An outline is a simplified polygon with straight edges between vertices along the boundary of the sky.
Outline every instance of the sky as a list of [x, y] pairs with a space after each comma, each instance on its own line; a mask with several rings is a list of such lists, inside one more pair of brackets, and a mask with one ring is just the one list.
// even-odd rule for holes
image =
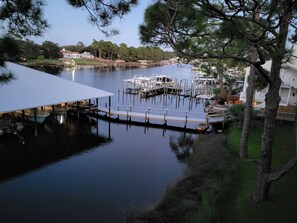
[[45, 32], [42, 37], [31, 37], [30, 39], [39, 44], [45, 41], [51, 41], [60, 45], [58, 46], [69, 45], [75, 45], [80, 41], [86, 45], [90, 45], [94, 39], [98, 41], [102, 40], [106, 41], [110, 41], [118, 45], [121, 43], [126, 43], [128, 47], [132, 46], [137, 47], [141, 46], [139, 38], [138, 26], [143, 22], [144, 11], [152, 2], [152, 0], [140, 0], [136, 7], [132, 8], [131, 12], [122, 19], [117, 18], [112, 22], [111, 28], [117, 28], [120, 32], [119, 36], [107, 37], [102, 33], [99, 30], [96, 26], [92, 25], [88, 22], [88, 14], [86, 10], [78, 9], [71, 6], [64, 0], [45, 0], [46, 5], [44, 8], [44, 16], [50, 24], [50, 29]]

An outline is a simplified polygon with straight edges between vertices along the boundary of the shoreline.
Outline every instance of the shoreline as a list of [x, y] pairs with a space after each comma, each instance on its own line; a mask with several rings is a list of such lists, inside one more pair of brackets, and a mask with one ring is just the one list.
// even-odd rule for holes
[[234, 163], [232, 163], [232, 156], [226, 145], [226, 136], [222, 134], [213, 134], [199, 137], [194, 140], [193, 147], [193, 152], [187, 162], [188, 166], [180, 180], [179, 180], [167, 190], [154, 207], [143, 212], [135, 213], [127, 217], [126, 223], [139, 223], [162, 222], [166, 223], [191, 222], [216, 222], [221, 216], [220, 204], [226, 195], [226, 188], [233, 182], [232, 178], [236, 169]]

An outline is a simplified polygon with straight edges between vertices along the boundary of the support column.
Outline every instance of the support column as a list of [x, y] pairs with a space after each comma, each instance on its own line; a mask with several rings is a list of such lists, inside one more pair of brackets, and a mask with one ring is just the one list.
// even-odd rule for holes
[[37, 117], [37, 108], [35, 108], [33, 109], [34, 117], [34, 130], [35, 136], [38, 136], [38, 132]]
[[109, 115], [108, 114], [109, 118], [111, 114], [111, 96], [109, 96], [109, 103], [108, 101], [109, 105], [108, 111]]
[[67, 120], [67, 113], [68, 107], [68, 103], [65, 103], [65, 123]]
[[79, 113], [79, 101], [76, 102], [77, 114], [77, 118], [78, 120], [80, 116]]

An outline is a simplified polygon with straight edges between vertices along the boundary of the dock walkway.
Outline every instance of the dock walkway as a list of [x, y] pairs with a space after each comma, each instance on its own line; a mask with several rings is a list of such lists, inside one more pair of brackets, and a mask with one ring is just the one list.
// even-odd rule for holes
[[134, 112], [131, 108], [127, 108], [126, 110], [118, 108], [116, 109], [98, 106], [98, 112], [105, 113], [108, 117], [115, 116], [118, 118], [123, 118], [127, 120], [127, 121], [132, 119], [130, 118], [135, 118], [139, 119], [143, 122], [149, 124], [150, 120], [155, 120], [160, 121], [164, 124], [167, 124], [168, 122], [173, 123], [184, 123], [185, 128], [187, 128], [187, 124], [190, 123], [194, 124], [196, 126], [203, 124], [222, 123], [226, 120], [225, 119], [224, 115], [213, 116], [209, 116], [206, 114], [196, 114], [194, 118], [193, 116], [193, 112], [189, 113], [185, 112], [183, 117], [181, 114], [177, 115], [169, 114], [168, 110], [164, 110], [162, 114], [153, 114], [151, 110], [147, 109], [142, 112]]

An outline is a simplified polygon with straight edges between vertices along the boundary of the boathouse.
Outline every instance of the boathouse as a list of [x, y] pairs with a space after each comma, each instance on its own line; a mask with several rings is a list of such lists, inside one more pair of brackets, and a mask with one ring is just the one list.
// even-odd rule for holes
[[41, 107], [57, 105], [62, 103], [66, 103], [92, 99], [96, 99], [104, 97], [109, 97], [109, 102], [112, 95], [112, 93], [67, 80], [36, 70], [24, 66], [9, 62], [6, 62], [6, 71], [13, 73], [13, 78], [8, 82], [0, 83], [0, 113], [12, 112], [20, 110], [32, 109]]

